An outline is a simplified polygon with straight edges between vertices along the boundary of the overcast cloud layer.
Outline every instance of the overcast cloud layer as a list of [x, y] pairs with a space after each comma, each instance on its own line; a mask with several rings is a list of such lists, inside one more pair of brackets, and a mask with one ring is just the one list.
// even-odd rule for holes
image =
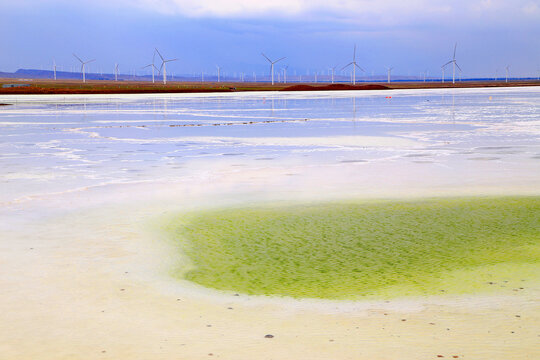
[[[408, 23], [419, 20], [447, 19], [456, 16], [465, 19], [475, 18], [480, 21], [537, 21], [540, 16], [540, 6], [538, 1], [529, 0], [373, 0], [79, 0], [74, 2], [82, 6], [99, 6], [119, 9], [136, 8], [172, 16], [177, 15], [198, 18], [204, 17], [231, 18], [256, 18], [270, 16], [278, 18], [309, 16], [313, 19], [332, 19], [336, 21], [362, 21], [392, 23]], [[69, 0], [2, 0], [0, 3], [14, 7], [23, 7], [59, 4], [63, 5], [74, 4]]]
[[347, 62], [353, 45], [358, 44], [360, 62], [372, 72], [382, 73], [386, 65], [394, 65], [398, 73], [407, 74], [423, 72], [439, 73], [441, 64], [449, 60], [454, 42], [458, 42], [460, 64], [468, 76], [491, 74], [511, 63], [515, 74], [536, 76], [540, 62], [540, 2], [528, 0], [446, 0], [355, 0], [130, 0], [48, 0], [0, 0], [0, 32], [10, 35], [0, 38], [0, 52], [11, 56], [0, 56], [0, 70], [14, 70], [19, 67], [37, 67], [54, 57], [68, 64], [73, 51], [95, 56], [106, 69], [117, 60], [131, 69], [139, 69], [138, 57], [148, 57], [155, 45], [182, 61], [170, 66], [176, 71], [187, 73], [213, 69], [217, 62], [232, 71], [263, 71], [266, 65], [259, 52], [265, 51], [274, 56], [287, 56], [291, 67], [300, 71], [325, 71], [330, 66]]

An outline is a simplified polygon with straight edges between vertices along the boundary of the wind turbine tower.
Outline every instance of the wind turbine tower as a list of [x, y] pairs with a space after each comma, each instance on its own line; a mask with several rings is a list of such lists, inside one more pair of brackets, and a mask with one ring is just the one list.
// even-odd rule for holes
[[271, 69], [271, 84], [274, 85], [274, 64], [275, 64], [280, 61], [286, 58], [284, 57], [283, 57], [274, 61], [273, 61], [267, 57], [264, 53], [261, 53], [263, 57], [265, 57], [268, 61], [270, 63]]
[[221, 67], [217, 65], [216, 64], [217, 72], [217, 82], [220, 82], [220, 75]]
[[287, 72], [288, 66], [289, 65], [285, 66], [282, 68], [283, 74], [283, 78], [285, 85], [287, 82]]
[[169, 59], [167, 60], [162, 56], [157, 48], [155, 48], [156, 53], [158, 54], [162, 61], [162, 64], [160, 68], [160, 73], [162, 69], [163, 77], [163, 84], [165, 85], [167, 80], [166, 79], [166, 63], [176, 61], [179, 59]]
[[86, 64], [90, 63], [96, 60], [94, 59], [90, 60], [85, 62], [79, 58], [76, 54], [73, 54], [73, 56], [77, 58], [81, 63], [81, 69], [83, 81], [84, 84], [86, 82], [85, 77], [85, 68]]
[[505, 69], [506, 69], [506, 78], [505, 82], [508, 83], [509, 67], [511, 66], [507, 65]]
[[391, 72], [393, 69], [393, 67], [387, 67], [387, 83], [390, 83], [391, 81]]
[[453, 67], [453, 84], [455, 84], [455, 74], [456, 66], [461, 72], [461, 69], [457, 63], [456, 60], [456, 55], [457, 43], [455, 43], [454, 51], [452, 60], [448, 61], [447, 63], [443, 65], [443, 68], [451, 63]]
[[336, 67], [335, 66], [330, 69], [331, 71], [331, 83], [334, 84], [335, 75], [335, 71]]
[[355, 58], [356, 54], [356, 43], [354, 46], [353, 57], [353, 61], [343, 67], [341, 70], [343, 70], [348, 67], [352, 65], [353, 66], [352, 81], [353, 85], [355, 85], [356, 79], [356, 67], [357, 67], [363, 72], [365, 72], [365, 70], [360, 67], [356, 62]]
[[117, 63], [115, 63], [115, 82], [119, 81], [118, 80], [118, 70], [119, 64]]
[[54, 78], [55, 82], [57, 80], [56, 67], [56, 63], [54, 59], [53, 60], [53, 66]]
[[445, 81], [445, 66], [441, 66], [442, 73], [442, 77], [441, 79], [443, 84]]
[[151, 67], [152, 71], [152, 83], [155, 83], [155, 70], [158, 70], [156, 66], [155, 65], [155, 54], [156, 52], [154, 51], [152, 62], [152, 63], [147, 65], [143, 67], [143, 69], [149, 67]]

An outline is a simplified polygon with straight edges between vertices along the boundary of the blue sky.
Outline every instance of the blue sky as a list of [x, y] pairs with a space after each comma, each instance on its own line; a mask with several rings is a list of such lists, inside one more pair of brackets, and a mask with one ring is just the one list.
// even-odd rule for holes
[[457, 60], [465, 76], [493, 76], [497, 68], [502, 75], [505, 65], [510, 65], [513, 76], [536, 76], [540, 67], [540, 2], [528, 0], [450, 0], [446, 1], [432, 0], [336, 0], [229, 0], [81, 0], [77, 1], [59, 0], [0, 0], [0, 71], [13, 71], [19, 68], [52, 68], [53, 57], [62, 69], [78, 68], [77, 60], [70, 54], [74, 52], [83, 58], [97, 58], [89, 67], [90, 71], [112, 72], [116, 61], [123, 72], [138, 71], [152, 60], [153, 47], [158, 47], [166, 57], [180, 59], [168, 66], [168, 71], [178, 74], [215, 73], [216, 63], [228, 74], [243, 72], [264, 74], [269, 67], [260, 52], [274, 58], [288, 56], [282, 65], [289, 65], [289, 73], [327, 72], [332, 65], [340, 67], [351, 61], [353, 45], [357, 44], [357, 61], [370, 74], [384, 74], [386, 66], [393, 66], [395, 74], [418, 75], [426, 70], [432, 75], [440, 76], [440, 66], [451, 59], [454, 42], [458, 42]]

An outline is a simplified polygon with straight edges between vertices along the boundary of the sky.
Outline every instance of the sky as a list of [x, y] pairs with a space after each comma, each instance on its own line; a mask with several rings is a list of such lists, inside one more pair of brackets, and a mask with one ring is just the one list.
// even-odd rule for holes
[[326, 73], [333, 67], [340, 69], [352, 60], [353, 46], [357, 46], [356, 61], [370, 75], [386, 74], [386, 67], [394, 67], [393, 74], [419, 76], [426, 71], [431, 76], [440, 76], [441, 66], [452, 58], [454, 44], [458, 43], [456, 57], [464, 77], [493, 76], [497, 70], [500, 77], [509, 64], [511, 76], [538, 76], [540, 69], [540, 0], [227, 0], [0, 0], [0, 71], [14, 71], [20, 68], [52, 69], [53, 60], [64, 70], [79, 69], [80, 65], [72, 53], [84, 59], [96, 59], [87, 70], [112, 73], [116, 62], [123, 73], [146, 73], [140, 68], [151, 63], [155, 46], [167, 58], [179, 58], [167, 65], [167, 71], [176, 74], [216, 74], [216, 65], [222, 66], [222, 74], [263, 74], [269, 72], [269, 65], [260, 52], [271, 58], [287, 57], [279, 65], [289, 65], [289, 74]]

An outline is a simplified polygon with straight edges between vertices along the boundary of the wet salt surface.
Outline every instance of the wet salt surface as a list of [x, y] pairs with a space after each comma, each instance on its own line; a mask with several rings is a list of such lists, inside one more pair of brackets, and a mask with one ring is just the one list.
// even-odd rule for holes
[[425, 182], [426, 170], [416, 173], [416, 166], [428, 166], [434, 173], [444, 168], [456, 184], [479, 185], [488, 177], [510, 186], [514, 183], [531, 187], [539, 180], [540, 88], [531, 87], [504, 89], [465, 89], [298, 93], [268, 93], [82, 96], [1, 96], [0, 101], [15, 104], [0, 108], [0, 202], [7, 203], [38, 194], [68, 191], [78, 187], [146, 181], [173, 181], [214, 171], [219, 163], [220, 170], [279, 166], [290, 170], [299, 166], [333, 166], [331, 171], [338, 172], [344, 167], [365, 167], [377, 162], [379, 172], [398, 168]]
[[[287, 199], [311, 200], [318, 197], [415, 195], [539, 193], [539, 88], [372, 92], [124, 96], [28, 96], [0, 98], [0, 102], [17, 103], [0, 109], [0, 282], [3, 295], [0, 300], [0, 337], [6, 345], [0, 351], [5, 358], [27, 359], [69, 357], [94, 358], [105, 354], [118, 358], [186, 357], [258, 358], [262, 353], [272, 358], [427, 358], [446, 357], [503, 359], [536, 358], [538, 285], [529, 278], [516, 285], [493, 281], [499, 295], [402, 299], [380, 302], [333, 302], [229, 295], [171, 278], [170, 271], [183, 257], [147, 222], [205, 206], [243, 205], [247, 202]], [[333, 347], [312, 346], [322, 340]], [[469, 158], [499, 158], [495, 160], [469, 160]]]

